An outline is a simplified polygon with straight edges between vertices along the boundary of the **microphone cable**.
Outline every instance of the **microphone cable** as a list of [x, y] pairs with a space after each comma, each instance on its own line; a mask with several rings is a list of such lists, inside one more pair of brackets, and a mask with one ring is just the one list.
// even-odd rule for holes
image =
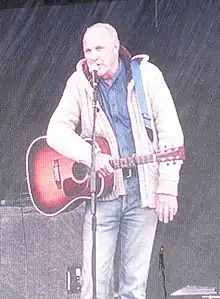
[[161, 246], [159, 253], [159, 271], [161, 271], [162, 281], [162, 285], [164, 293], [164, 299], [167, 299], [166, 281], [165, 272], [164, 257], [164, 246]]

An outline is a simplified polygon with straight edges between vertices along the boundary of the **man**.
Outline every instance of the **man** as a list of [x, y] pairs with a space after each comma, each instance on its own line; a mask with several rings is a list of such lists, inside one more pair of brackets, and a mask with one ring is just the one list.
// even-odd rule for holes
[[[83, 138], [92, 135], [93, 104], [93, 90], [91, 82], [91, 69], [97, 69], [99, 98], [96, 126], [96, 135], [105, 137], [109, 144], [111, 151], [111, 155], [104, 154], [97, 150], [95, 162], [97, 174], [106, 177], [114, 172], [115, 182], [113, 191], [105, 197], [98, 198], [97, 207], [97, 260], [96, 269], [97, 299], [108, 299], [113, 298], [109, 288], [112, 275], [113, 262], [118, 235], [121, 246], [120, 254], [119, 293], [120, 299], [145, 299], [145, 294], [152, 249], [158, 219], [166, 223], [172, 221], [178, 210], [177, 200], [179, 175], [181, 164], [178, 160], [176, 164], [156, 163], [142, 164], [133, 169], [113, 170], [110, 162], [111, 158], [125, 157], [133, 154], [142, 155], [155, 152], [166, 147], [179, 146], [183, 145], [183, 135], [172, 98], [168, 88], [159, 69], [148, 61], [148, 55], [142, 55], [135, 57], [139, 61], [149, 115], [151, 119], [151, 130], [153, 137], [147, 133], [136, 94], [131, 69], [131, 58], [128, 51], [120, 45], [116, 30], [110, 24], [98, 23], [88, 28], [84, 35], [82, 45], [85, 58], [78, 63], [76, 72], [72, 74], [67, 83], [61, 100], [50, 121], [47, 133], [47, 140], [48, 144], [63, 155], [78, 162], [91, 166], [91, 147]], [[92, 243], [90, 200], [86, 202], [83, 239], [84, 243], [81, 299], [92, 299], [91, 253]], [[80, 123], [82, 130], [80, 137], [75, 131]]]

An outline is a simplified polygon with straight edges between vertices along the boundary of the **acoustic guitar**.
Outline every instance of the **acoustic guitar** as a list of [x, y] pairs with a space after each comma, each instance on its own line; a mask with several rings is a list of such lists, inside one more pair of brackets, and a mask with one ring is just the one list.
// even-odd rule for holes
[[[61, 155], [49, 146], [46, 141], [46, 136], [41, 136], [34, 140], [30, 145], [27, 151], [26, 158], [26, 169], [28, 188], [31, 200], [37, 211], [44, 215], [51, 216], [59, 214], [70, 206], [74, 209], [85, 200], [90, 200], [90, 169], [85, 165], [69, 159]], [[184, 146], [167, 149], [153, 154], [148, 154], [141, 156], [133, 155], [125, 158], [113, 159], [111, 162], [113, 169], [131, 168], [136, 167], [141, 164], [151, 163], [155, 161], [159, 163], [164, 162], [175, 162], [177, 160], [185, 160]], [[114, 184], [114, 173], [108, 176], [100, 178], [97, 175], [96, 184], [96, 194], [97, 198], [104, 196], [112, 192]], [[105, 138], [99, 137], [96, 140], [96, 144], [101, 150], [101, 152], [111, 155], [109, 144]], [[91, 138], [85, 138], [87, 142], [91, 143]]]

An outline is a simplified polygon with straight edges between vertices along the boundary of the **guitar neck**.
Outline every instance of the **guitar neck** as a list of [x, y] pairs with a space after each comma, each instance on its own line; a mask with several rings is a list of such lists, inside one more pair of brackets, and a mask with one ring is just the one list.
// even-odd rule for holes
[[137, 166], [138, 165], [143, 164], [150, 163], [154, 161], [153, 157], [155, 156], [151, 154], [150, 155], [138, 156], [135, 155], [122, 158], [112, 160], [111, 164], [112, 164], [113, 169], [117, 169], [128, 168], [133, 168]]
[[176, 161], [185, 159], [185, 155], [184, 146], [183, 146], [178, 147], [165, 149], [162, 151], [161, 150], [153, 154], [149, 154], [141, 156], [138, 156], [135, 154], [131, 156], [126, 157], [112, 160], [111, 164], [114, 169], [129, 168], [133, 168], [137, 166], [138, 165], [150, 163], [154, 162], [154, 161], [159, 163], [163, 162], [167, 162], [169, 166], [170, 161], [171, 162], [176, 163]]

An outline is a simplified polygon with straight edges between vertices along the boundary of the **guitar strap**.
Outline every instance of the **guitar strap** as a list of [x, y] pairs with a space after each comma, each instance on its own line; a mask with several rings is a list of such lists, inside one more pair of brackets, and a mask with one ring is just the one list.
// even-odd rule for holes
[[146, 130], [149, 138], [152, 143], [153, 141], [153, 132], [151, 124], [151, 119], [149, 114], [148, 111], [147, 103], [146, 102], [144, 89], [142, 79], [140, 67], [140, 65], [137, 59], [133, 59], [131, 62], [132, 75], [135, 83], [135, 88], [139, 102], [143, 118]]

